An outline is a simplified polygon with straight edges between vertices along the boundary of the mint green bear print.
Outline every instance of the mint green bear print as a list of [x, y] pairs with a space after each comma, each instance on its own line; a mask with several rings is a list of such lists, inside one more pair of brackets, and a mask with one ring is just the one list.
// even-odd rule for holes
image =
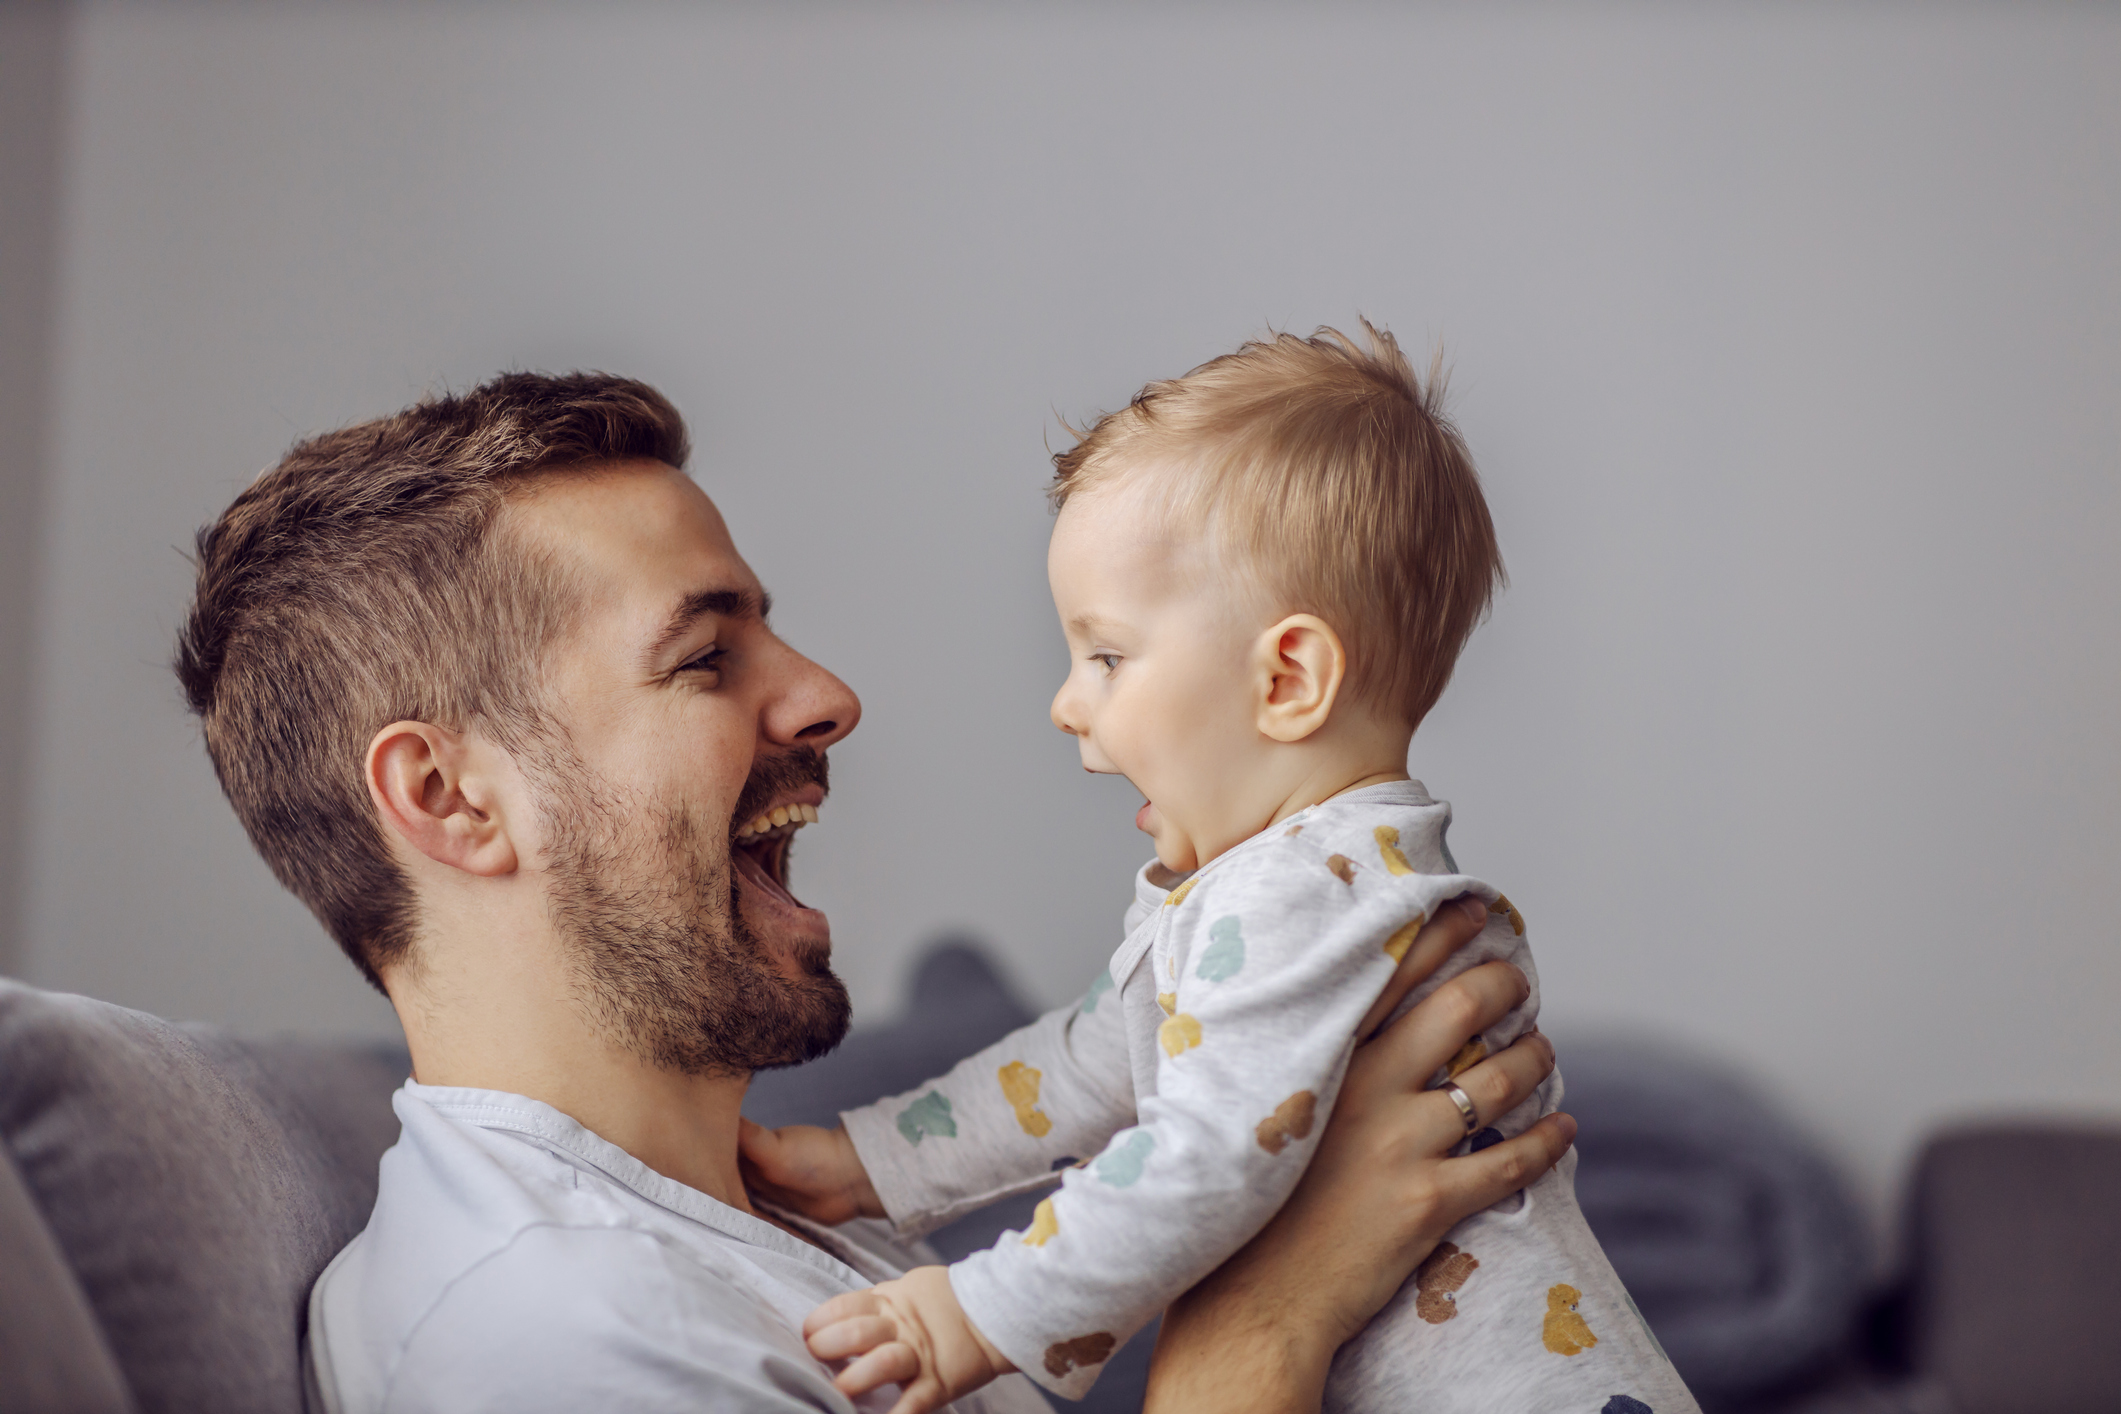
[[1095, 1161], [1093, 1171], [1100, 1180], [1115, 1187], [1129, 1187], [1140, 1178], [1146, 1161], [1154, 1146], [1153, 1134], [1138, 1128], [1129, 1132], [1124, 1143], [1116, 1143]]
[[1205, 981], [1221, 982], [1237, 975], [1244, 965], [1245, 950], [1239, 917], [1232, 915], [1216, 920], [1209, 929], [1210, 945], [1204, 952], [1196, 975]]
[[957, 1130], [950, 1102], [941, 1092], [932, 1090], [911, 1103], [897, 1118], [897, 1129], [910, 1144], [918, 1145], [926, 1136], [956, 1138]]
[[1095, 1012], [1101, 997], [1114, 986], [1108, 969], [1101, 969], [1093, 980], [1079, 1007], [1080, 1012], [1087, 1014]]

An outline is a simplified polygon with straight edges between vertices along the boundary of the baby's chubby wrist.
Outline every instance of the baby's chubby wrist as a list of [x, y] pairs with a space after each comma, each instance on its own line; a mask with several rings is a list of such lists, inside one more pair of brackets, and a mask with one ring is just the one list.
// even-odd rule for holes
[[845, 1126], [841, 1124], [830, 1132], [841, 1155], [840, 1170], [846, 1177], [846, 1193], [855, 1206], [860, 1217], [884, 1219], [887, 1213], [855, 1145]]
[[746, 1120], [741, 1126], [739, 1138], [740, 1158], [747, 1187], [760, 1197], [831, 1226], [858, 1217], [882, 1218], [887, 1214], [857, 1150], [843, 1125], [830, 1129], [802, 1124], [768, 1129]]

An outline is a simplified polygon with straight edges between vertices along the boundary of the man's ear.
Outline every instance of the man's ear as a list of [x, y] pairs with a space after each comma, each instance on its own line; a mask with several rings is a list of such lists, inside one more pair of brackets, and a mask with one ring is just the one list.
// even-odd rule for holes
[[1262, 633], [1254, 646], [1255, 677], [1261, 689], [1257, 726], [1263, 734], [1278, 742], [1293, 743], [1306, 739], [1327, 723], [1346, 675], [1346, 655], [1341, 641], [1331, 626], [1312, 614], [1291, 615]]
[[365, 776], [370, 796], [386, 828], [414, 850], [437, 862], [482, 877], [504, 876], [518, 869], [516, 849], [505, 822], [490, 754], [462, 734], [418, 721], [398, 721], [382, 729], [371, 739], [365, 762]]

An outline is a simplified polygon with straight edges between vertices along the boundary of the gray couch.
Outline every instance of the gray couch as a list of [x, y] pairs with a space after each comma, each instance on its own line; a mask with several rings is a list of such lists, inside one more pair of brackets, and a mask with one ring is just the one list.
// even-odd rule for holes
[[[1571, 1108], [1583, 1122], [1579, 1183], [1587, 1214], [1673, 1356], [1711, 1409], [2076, 1414], [2121, 1410], [2121, 1342], [2110, 1333], [2121, 1304], [2121, 1133], [2056, 1129], [1971, 1130], [1939, 1138], [1921, 1160], [1909, 1201], [1910, 1276], [1883, 1304], [1868, 1299], [1862, 1230], [1829, 1167], [1739, 1083], [1685, 1058], [1580, 1042], [1566, 1049]], [[309, 1284], [334, 1252], [362, 1227], [373, 1201], [376, 1159], [396, 1134], [388, 1098], [407, 1070], [396, 1048], [254, 1041], [0, 980], [0, 1411], [293, 1413], [301, 1408], [298, 1356]], [[818, 1119], [921, 1080], [1029, 1016], [973, 947], [943, 945], [920, 966], [903, 1023], [856, 1034], [825, 1062], [759, 1077], [746, 1110], [767, 1124]], [[1117, 1357], [1088, 1407], [1138, 1409], [1147, 1339]], [[934, 1237], [945, 1256], [977, 1248], [1025, 1215], [1006, 1208], [974, 1216]]]

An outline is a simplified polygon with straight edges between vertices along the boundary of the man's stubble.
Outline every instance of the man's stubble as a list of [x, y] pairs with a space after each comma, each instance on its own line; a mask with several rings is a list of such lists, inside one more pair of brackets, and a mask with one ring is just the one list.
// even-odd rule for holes
[[[686, 1074], [733, 1075], [800, 1063], [827, 1053], [844, 1037], [850, 1017], [849, 999], [823, 948], [809, 948], [793, 957], [799, 976], [786, 977], [737, 905], [727, 821], [704, 827], [692, 810], [675, 801], [627, 801], [563, 746], [534, 773], [550, 831], [548, 908], [575, 970], [579, 998], [601, 1033], [653, 1065]], [[801, 751], [757, 762], [735, 815], [794, 781], [824, 780], [823, 757]]]

